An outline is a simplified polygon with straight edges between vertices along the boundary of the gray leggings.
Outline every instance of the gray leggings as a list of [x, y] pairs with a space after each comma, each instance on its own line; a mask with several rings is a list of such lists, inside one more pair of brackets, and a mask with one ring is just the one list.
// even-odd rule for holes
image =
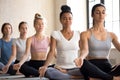
[[53, 80], [57, 80], [70, 79], [71, 75], [74, 76], [78, 76], [83, 75], [80, 73], [80, 69], [78, 68], [74, 68], [66, 70], [69, 71], [67, 73], [63, 73], [58, 70], [55, 68], [49, 67], [46, 72], [45, 74], [45, 78], [46, 77]]

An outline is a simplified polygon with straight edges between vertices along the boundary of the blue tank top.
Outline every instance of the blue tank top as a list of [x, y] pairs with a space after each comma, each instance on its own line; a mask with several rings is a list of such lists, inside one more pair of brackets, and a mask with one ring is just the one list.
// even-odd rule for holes
[[108, 58], [110, 49], [111, 47], [111, 42], [112, 40], [109, 34], [107, 32], [107, 36], [106, 40], [101, 41], [103, 40], [97, 40], [91, 30], [91, 36], [89, 40], [88, 39], [89, 50], [89, 54], [88, 55], [92, 57], [101, 58]]
[[1, 51], [0, 58], [0, 62], [2, 62], [5, 66], [7, 64], [10, 57], [12, 53], [12, 44], [13, 38], [8, 42], [7, 42], [2, 39], [0, 39], [0, 47]]

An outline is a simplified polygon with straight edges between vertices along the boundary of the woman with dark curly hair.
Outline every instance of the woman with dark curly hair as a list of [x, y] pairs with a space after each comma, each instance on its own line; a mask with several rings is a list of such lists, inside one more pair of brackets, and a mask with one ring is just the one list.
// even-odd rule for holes
[[[73, 19], [73, 15], [69, 6], [65, 5], [64, 4], [61, 8], [62, 12], [60, 14], [60, 21], [62, 25], [62, 30], [54, 31], [53, 32], [51, 36], [51, 42], [50, 51], [49, 51], [47, 59], [44, 66], [40, 68], [40, 76], [44, 76], [45, 73], [45, 77], [46, 77], [53, 80], [64, 80], [73, 78], [77, 78], [80, 77], [81, 73], [79, 72], [79, 68], [77, 68], [74, 62], [75, 59], [78, 58], [79, 48], [80, 50], [79, 44], [80, 36], [80, 32], [78, 31], [73, 31], [71, 28], [72, 23]], [[52, 58], [55, 57], [56, 59], [56, 63], [54, 68], [47, 68], [47, 66], [48, 66]]]

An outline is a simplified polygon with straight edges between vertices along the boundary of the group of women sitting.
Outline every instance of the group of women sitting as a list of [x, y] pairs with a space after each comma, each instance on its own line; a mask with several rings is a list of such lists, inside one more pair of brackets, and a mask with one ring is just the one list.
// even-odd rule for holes
[[[93, 6], [91, 15], [93, 19], [93, 27], [85, 31], [81, 32], [72, 30], [71, 28], [73, 20], [73, 15], [70, 7], [66, 5], [61, 5], [60, 21], [62, 25], [62, 29], [61, 30], [53, 31], [50, 38], [42, 32], [44, 32], [44, 30], [45, 24], [44, 19], [40, 14], [36, 13], [35, 16], [34, 22], [34, 26], [36, 33], [32, 36], [28, 38], [26, 36], [27, 32], [28, 24], [24, 21], [19, 24], [19, 30], [20, 34], [19, 38], [15, 39], [11, 38], [12, 30], [12, 25], [8, 23], [4, 23], [1, 29], [3, 36], [0, 40], [0, 47], [1, 51], [0, 60], [0, 66], [3, 74], [4, 73], [8, 73], [12, 75], [16, 74], [18, 71], [23, 74], [27, 77], [46, 77], [52, 80], [61, 80], [77, 78], [83, 78], [83, 76], [85, 80], [96, 80], [100, 79], [105, 80], [120, 80], [120, 65], [117, 65], [113, 67], [112, 66], [109, 60], [109, 55], [111, 47], [112, 42], [116, 49], [120, 51], [120, 43], [119, 43], [116, 35], [112, 32], [107, 31], [105, 28], [104, 24], [106, 13], [106, 9], [104, 5], [100, 3]], [[56, 60], [55, 64], [50, 64], [54, 57]], [[16, 58], [15, 62], [12, 61]], [[31, 57], [29, 60], [29, 56]]]

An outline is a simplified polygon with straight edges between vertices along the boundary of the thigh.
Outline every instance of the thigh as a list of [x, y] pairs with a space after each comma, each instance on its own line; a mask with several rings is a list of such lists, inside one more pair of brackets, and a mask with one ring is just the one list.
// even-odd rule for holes
[[46, 72], [45, 74], [45, 78], [46, 77], [50, 79], [55, 79], [59, 80], [57, 79], [61, 80], [66, 79], [70, 79], [71, 76], [69, 74], [65, 73], [62, 72], [54, 68], [50, 67], [49, 67]]
[[89, 60], [90, 62], [96, 66], [103, 71], [107, 73], [111, 71], [112, 67], [112, 66], [108, 60], [106, 59], [96, 59], [94, 60]]
[[44, 65], [45, 61], [40, 61], [42, 60], [38, 61], [40, 60], [30, 60], [28, 63], [29, 66], [33, 67], [38, 70], [39, 68], [40, 67]]
[[69, 74], [73, 76], [81, 76], [83, 74], [81, 73], [79, 68], [72, 68], [74, 69], [70, 69], [68, 70], [68, 74]]

